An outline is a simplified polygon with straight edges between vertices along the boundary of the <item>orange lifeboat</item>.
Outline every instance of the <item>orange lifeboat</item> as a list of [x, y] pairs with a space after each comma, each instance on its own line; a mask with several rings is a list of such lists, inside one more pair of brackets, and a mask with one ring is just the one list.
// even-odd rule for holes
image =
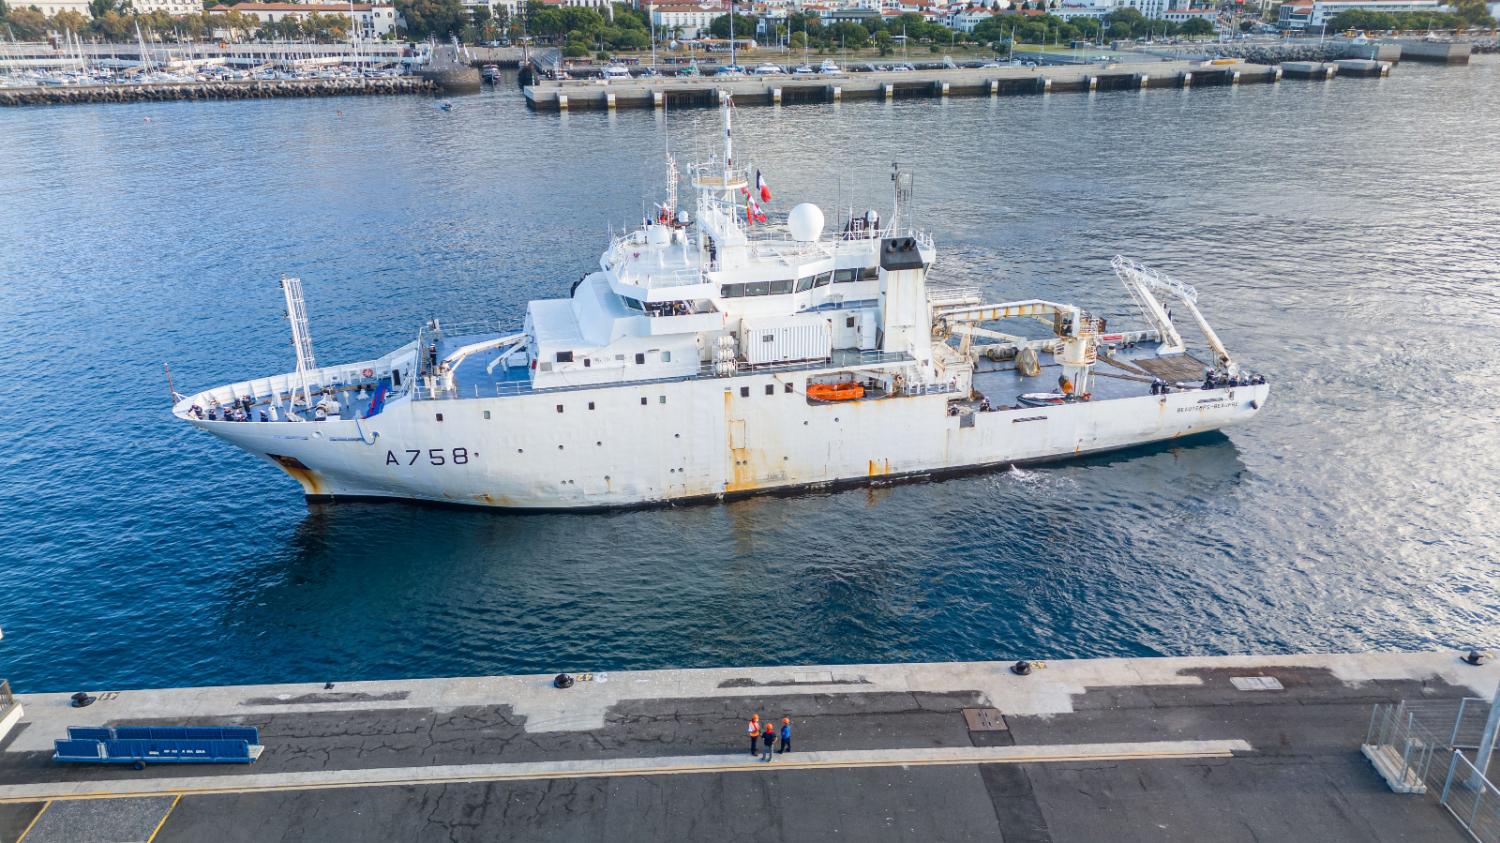
[[829, 401], [844, 401], [860, 399], [864, 396], [864, 389], [861, 385], [853, 383], [841, 383], [837, 384], [810, 384], [807, 389], [808, 397], [816, 400]]

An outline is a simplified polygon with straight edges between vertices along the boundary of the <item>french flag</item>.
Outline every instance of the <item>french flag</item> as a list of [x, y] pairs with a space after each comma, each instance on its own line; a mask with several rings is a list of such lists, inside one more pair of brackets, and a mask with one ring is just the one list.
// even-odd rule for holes
[[761, 201], [768, 202], [772, 200], [772, 194], [768, 185], [758, 169], [756, 175], [756, 188], [760, 195]]

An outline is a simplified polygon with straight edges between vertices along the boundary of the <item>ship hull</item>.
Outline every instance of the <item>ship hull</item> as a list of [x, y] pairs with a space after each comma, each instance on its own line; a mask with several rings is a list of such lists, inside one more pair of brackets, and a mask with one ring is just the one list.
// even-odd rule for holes
[[394, 402], [373, 419], [300, 423], [193, 421], [197, 425], [274, 464], [298, 481], [309, 499], [390, 498], [515, 510], [585, 510], [701, 501], [760, 494], [903, 481], [1069, 458], [1181, 438], [1227, 427], [1252, 418], [1267, 401], [1269, 389], [1265, 384], [949, 415], [949, 394], [921, 395], [827, 404], [807, 401], [803, 385], [784, 375], [769, 374], [721, 379], [702, 379], [480, 399]]

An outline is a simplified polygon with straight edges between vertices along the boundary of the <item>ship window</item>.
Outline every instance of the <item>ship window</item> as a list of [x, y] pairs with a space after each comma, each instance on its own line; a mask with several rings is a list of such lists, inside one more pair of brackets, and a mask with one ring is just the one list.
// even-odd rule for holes
[[620, 297], [627, 308], [637, 311], [643, 311], [644, 309], [642, 302], [640, 300], [624, 296]]
[[801, 278], [796, 281], [795, 292], [805, 292], [813, 288], [814, 277], [808, 276], [810, 277]]
[[869, 280], [878, 279], [879, 275], [879, 271], [877, 267], [863, 267], [860, 271], [860, 280]]
[[859, 273], [859, 269], [841, 269], [834, 271], [833, 279], [833, 283], [848, 283], [858, 280]]
[[764, 343], [771, 343], [775, 341], [775, 335], [770, 333], [766, 333], [761, 338]]
[[795, 282], [790, 279], [775, 281], [770, 282], [770, 294], [774, 295], [791, 293]]
[[593, 402], [588, 402], [588, 409], [591, 411], [595, 409], [595, 403]]
[[641, 406], [646, 406], [648, 403], [648, 398], [644, 396], [640, 400]]
[[761, 296], [769, 294], [770, 290], [770, 282], [750, 282], [745, 285], [746, 291], [746, 296]]
[[663, 363], [671, 363], [671, 351], [662, 351], [661, 354]]
[[435, 418], [437, 422], [443, 422], [443, 415], [444, 414], [440, 413], [435, 414]]
[[748, 398], [749, 396], [749, 386], [744, 386], [746, 387], [741, 387], [740, 391], [741, 397]]
[[851, 315], [846, 317], [846, 327], [854, 328], [855, 322], [855, 317]]
[[582, 361], [585, 367], [591, 367], [591, 358], [586, 358]]
[[790, 394], [794, 393], [794, 387], [792, 383], [789, 382], [784, 384], [784, 393]]
[[491, 417], [491, 411], [485, 410], [483, 413], [483, 418], [488, 421]]
[[645, 353], [636, 353], [635, 356], [635, 362], [638, 364], [645, 364]]
[[558, 404], [560, 405], [556, 405], [556, 412], [560, 414], [564, 412], [564, 405]]
[[822, 287], [827, 285], [831, 282], [832, 276], [832, 272], [825, 272], [817, 275], [814, 284], [815, 287]]
[[661, 404], [665, 404], [666, 402], [666, 396], [664, 395], [660, 395], [659, 398], [659, 403]]
[[726, 284], [721, 286], [720, 296], [724, 298], [736, 298], [745, 296], [745, 284]]
[[391, 378], [393, 387], [400, 387], [401, 383], [401, 372], [397, 369], [392, 369], [391, 374]]
[[573, 362], [573, 351], [560, 351], [555, 353], [555, 361], [560, 363], [569, 362]]
[[775, 394], [774, 385], [768, 383], [765, 387], [765, 394], [769, 396]]

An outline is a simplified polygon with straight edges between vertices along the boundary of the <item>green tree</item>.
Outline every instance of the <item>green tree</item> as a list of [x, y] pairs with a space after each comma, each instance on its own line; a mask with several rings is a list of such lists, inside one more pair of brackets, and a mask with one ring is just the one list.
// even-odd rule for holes
[[1214, 34], [1215, 28], [1213, 24], [1204, 18], [1198, 17], [1183, 22], [1179, 30], [1180, 34], [1190, 37], [1201, 37]]
[[434, 37], [440, 40], [446, 39], [460, 31], [469, 18], [459, 0], [395, 0], [396, 11], [406, 22], [406, 29], [412, 38], [419, 40]]
[[81, 13], [71, 10], [65, 10], [57, 13], [50, 19], [49, 26], [55, 31], [62, 32], [83, 33], [89, 29], [91, 21]]
[[807, 34], [802, 31], [793, 31], [789, 38], [790, 48], [800, 50], [807, 48]]
[[5, 16], [5, 21], [15, 38], [22, 40], [34, 40], [43, 37], [47, 30], [47, 20], [45, 14], [33, 7], [10, 9]]
[[892, 50], [893, 39], [891, 35], [888, 31], [883, 30], [876, 33], [874, 37], [874, 44], [878, 48], [880, 56], [887, 56], [891, 54]]
[[841, 46], [851, 49], [861, 49], [869, 42], [869, 32], [859, 23], [844, 21], [830, 28], [833, 36], [830, 40], [830, 46]]
[[[757, 24], [756, 19], [747, 16], [735, 14], [733, 24], [736, 39], [752, 38], [756, 32]], [[730, 26], [728, 14], [716, 17], [710, 24], [709, 31], [714, 37], [724, 39], [729, 37]]]

